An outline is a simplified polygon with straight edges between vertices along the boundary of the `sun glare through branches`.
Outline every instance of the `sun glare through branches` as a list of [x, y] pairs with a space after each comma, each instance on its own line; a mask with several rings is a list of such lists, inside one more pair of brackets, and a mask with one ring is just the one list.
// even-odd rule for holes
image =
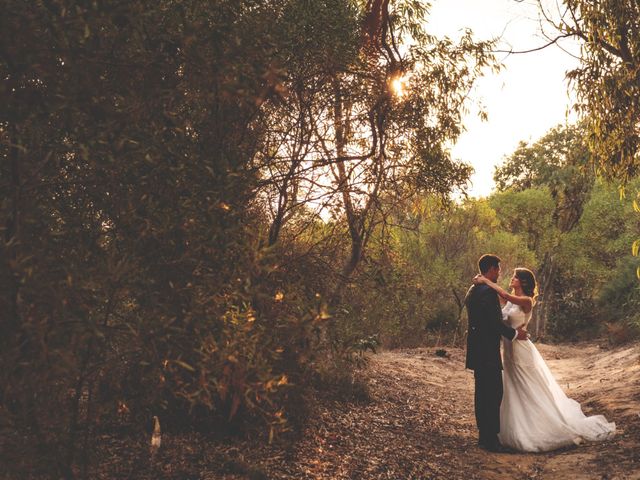
[[393, 95], [400, 98], [404, 96], [406, 92], [406, 83], [407, 79], [403, 76], [396, 76], [392, 77], [389, 83]]

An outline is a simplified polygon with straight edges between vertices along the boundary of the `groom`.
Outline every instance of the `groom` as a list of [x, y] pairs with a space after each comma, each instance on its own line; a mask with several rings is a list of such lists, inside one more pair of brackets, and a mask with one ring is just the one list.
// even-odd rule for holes
[[[475, 411], [476, 421], [479, 432], [479, 447], [492, 452], [501, 452], [505, 451], [499, 442], [498, 435], [500, 428], [500, 406], [503, 394], [502, 371], [502, 364], [500, 350], [500, 336], [513, 340], [523, 340], [527, 338], [527, 332], [521, 329], [515, 330], [502, 322], [502, 314], [497, 292], [485, 284], [472, 285], [466, 296], [465, 301], [468, 313], [468, 326], [466, 368], [474, 370], [475, 384]], [[500, 273], [500, 258], [494, 255], [486, 254], [479, 259], [478, 266], [481, 274], [496, 283]]]

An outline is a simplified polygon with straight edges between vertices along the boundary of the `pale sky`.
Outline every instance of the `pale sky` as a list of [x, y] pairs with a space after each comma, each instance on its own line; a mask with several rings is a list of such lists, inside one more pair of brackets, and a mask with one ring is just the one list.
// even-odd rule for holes
[[[467, 130], [460, 138], [452, 150], [453, 157], [473, 165], [476, 171], [472, 178], [472, 185], [468, 192], [473, 196], [487, 196], [494, 187], [493, 176], [495, 166], [501, 164], [515, 149], [520, 140], [535, 141], [556, 124], [575, 121], [575, 115], [569, 110], [572, 102], [568, 94], [568, 84], [564, 77], [567, 70], [574, 68], [579, 63], [576, 59], [553, 45], [538, 52], [515, 55], [497, 54], [505, 68], [498, 74], [488, 74], [480, 80], [472, 93], [473, 101], [464, 121]], [[548, 43], [540, 33], [537, 2], [530, 0], [433, 0], [428, 27], [429, 32], [438, 36], [446, 35], [454, 39], [459, 37], [461, 29], [472, 28], [475, 38], [484, 40], [501, 36], [499, 50], [528, 50]], [[481, 102], [489, 117], [485, 123], [479, 119], [477, 105]], [[565, 40], [560, 44], [571, 52], [579, 52], [575, 43]], [[550, 4], [555, 6], [555, 0], [551, 0]]]

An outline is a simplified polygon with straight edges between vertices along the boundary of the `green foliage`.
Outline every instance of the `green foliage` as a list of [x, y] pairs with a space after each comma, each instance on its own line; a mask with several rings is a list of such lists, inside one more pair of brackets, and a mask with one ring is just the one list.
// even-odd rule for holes
[[[588, 143], [599, 172], [603, 177], [620, 182], [620, 190], [623, 197], [626, 184], [639, 174], [640, 125], [637, 120], [640, 113], [640, 83], [637, 78], [640, 67], [640, 32], [637, 27], [640, 22], [640, 6], [634, 0], [592, 2], [581, 0], [565, 0], [566, 11], [555, 26], [564, 35], [569, 35], [579, 38], [582, 42], [580, 54], [581, 66], [566, 75], [576, 88], [578, 96], [577, 110], [583, 118], [588, 135]], [[636, 274], [640, 279], [640, 269]]]
[[585, 131], [582, 125], [555, 126], [531, 145], [521, 142], [514, 152], [510, 155], [505, 164], [496, 169], [494, 177], [498, 190], [502, 191], [510, 188], [520, 190], [543, 186], [547, 186], [554, 192], [570, 183], [578, 181], [581, 173], [589, 174], [581, 171], [589, 166], [590, 155], [585, 140]]
[[623, 257], [620, 262], [620, 267], [613, 272], [609, 280], [603, 287], [597, 299], [598, 304], [610, 321], [622, 326], [614, 330], [617, 335], [613, 340], [618, 342], [631, 340], [640, 336], [640, 285], [637, 280], [636, 270], [640, 264], [637, 260]]
[[637, 28], [640, 21], [640, 9], [634, 0], [609, 0], [598, 2], [583, 0], [564, 0], [567, 10], [557, 27], [561, 33], [576, 36], [582, 41], [581, 54], [582, 65], [567, 75], [576, 87], [579, 100], [577, 107], [585, 120], [589, 134], [589, 144], [599, 163], [601, 172], [608, 177], [629, 180], [638, 172], [638, 151], [640, 134], [637, 119], [640, 112], [640, 87], [637, 76], [640, 54], [640, 33]]
[[535, 253], [538, 258], [542, 258], [545, 252], [549, 250], [555, 242], [558, 233], [553, 221], [553, 215], [556, 204], [547, 188], [534, 188], [520, 191], [507, 191], [493, 195], [490, 199], [490, 204], [495, 211], [502, 227], [508, 232], [525, 236], [527, 249]]
[[[497, 194], [494, 203], [514, 224], [512, 231], [528, 231], [528, 245], [535, 250], [540, 262], [537, 279], [541, 293], [540, 302], [534, 313], [530, 327], [535, 337], [540, 338], [546, 334], [550, 310], [558, 299], [554, 291], [557, 271], [556, 262], [557, 251], [567, 233], [572, 231], [580, 220], [584, 206], [592, 187], [595, 177], [592, 167], [592, 158], [586, 145], [584, 125], [555, 127], [531, 145], [522, 142], [518, 148], [501, 167], [497, 168], [494, 177], [499, 189], [512, 198], [518, 206], [519, 213], [509, 215], [510, 205]], [[531, 215], [527, 205], [529, 201], [539, 215]], [[549, 197], [546, 201], [546, 208], [541, 205], [545, 202], [543, 191]]]
[[308, 325], [314, 320], [313, 305], [303, 298], [279, 310], [264, 299], [274, 294], [262, 280], [273, 266], [261, 247], [256, 212], [247, 206], [256, 195], [257, 176], [248, 166], [262, 133], [260, 104], [276, 98], [277, 77], [271, 17], [278, 16], [283, 2], [193, 2], [130, 2], [125, 4], [11, 3], [10, 13], [3, 17], [3, 37], [10, 42], [0, 64], [4, 80], [0, 179], [2, 231], [1, 257], [2, 365], [0, 398], [13, 468], [26, 474], [33, 468], [68, 477], [87, 459], [77, 456], [93, 444], [97, 426], [118, 423], [117, 410], [130, 411], [139, 430], [153, 413], [171, 425], [194, 423], [200, 418], [231, 420], [242, 411], [276, 429], [280, 428], [288, 383], [297, 381], [307, 350]]
[[558, 273], [554, 286], [557, 297], [552, 318], [551, 332], [559, 336], [573, 336], [601, 332], [607, 322], [628, 322], [638, 314], [633, 301], [618, 303], [621, 298], [634, 291], [628, 283], [630, 274], [638, 264], [629, 257], [629, 244], [640, 226], [636, 217], [631, 214], [631, 204], [621, 202], [615, 186], [599, 181], [584, 208], [584, 212], [578, 226], [566, 236], [558, 251], [557, 263]]
[[463, 203], [443, 205], [436, 197], [431, 196], [416, 201], [410, 211], [404, 212], [396, 227], [389, 229], [385, 236], [381, 230], [375, 238], [381, 250], [370, 249], [374, 257], [368, 259], [349, 292], [351, 308], [345, 314], [345, 319], [352, 319], [352, 323], [342, 322], [357, 331], [352, 335], [359, 337], [377, 333], [385, 346], [417, 346], [426, 343], [439, 343], [459, 340], [464, 337], [465, 324], [463, 301], [472, 277], [477, 273], [477, 260], [484, 252], [498, 252], [503, 260], [504, 279], [507, 283], [513, 267], [523, 265], [536, 268], [535, 254], [526, 248], [526, 242], [521, 236], [502, 230], [496, 213], [486, 200], [469, 200]]
[[581, 124], [573, 126], [555, 127], [531, 145], [521, 142], [517, 149], [502, 166], [495, 169], [494, 180], [499, 191], [513, 190], [518, 191], [542, 187], [548, 190], [555, 203], [553, 220], [562, 233], [571, 230], [580, 218], [582, 207], [587, 198], [595, 177], [592, 165], [592, 159], [586, 143], [585, 127]]

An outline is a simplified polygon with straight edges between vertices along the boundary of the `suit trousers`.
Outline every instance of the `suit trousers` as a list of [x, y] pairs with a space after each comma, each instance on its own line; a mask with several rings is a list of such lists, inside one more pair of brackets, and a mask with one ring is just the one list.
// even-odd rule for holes
[[475, 385], [475, 415], [481, 443], [492, 444], [498, 442], [497, 435], [500, 431], [500, 407], [503, 395], [502, 371], [498, 367], [477, 369], [474, 371]]

